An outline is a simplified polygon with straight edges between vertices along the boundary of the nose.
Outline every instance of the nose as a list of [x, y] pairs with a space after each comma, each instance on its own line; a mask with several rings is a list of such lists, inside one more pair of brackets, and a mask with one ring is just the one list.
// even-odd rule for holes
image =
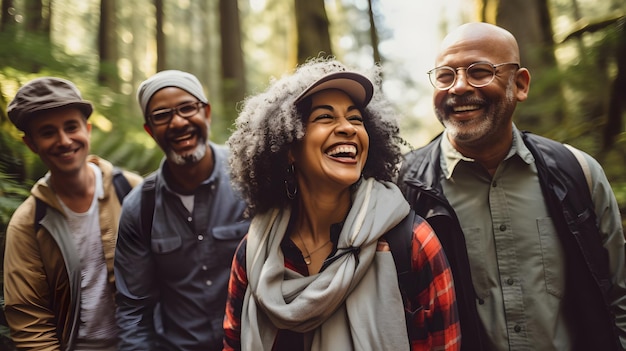
[[449, 88], [449, 92], [456, 95], [462, 95], [473, 88], [467, 80], [467, 71], [464, 69], [457, 69], [455, 83]]
[[177, 127], [175, 126], [186, 125], [188, 122], [188, 118], [181, 117], [176, 110], [172, 112], [172, 117], [169, 122], [168, 125], [170, 126]]
[[64, 146], [69, 145], [72, 143], [72, 139], [70, 137], [65, 131], [61, 130], [60, 132], [59, 130], [59, 144], [64, 145]]
[[355, 126], [345, 117], [341, 117], [338, 121], [338, 124], [335, 130], [337, 132], [336, 133], [348, 136], [352, 136], [352, 135], [356, 134], [357, 130]]

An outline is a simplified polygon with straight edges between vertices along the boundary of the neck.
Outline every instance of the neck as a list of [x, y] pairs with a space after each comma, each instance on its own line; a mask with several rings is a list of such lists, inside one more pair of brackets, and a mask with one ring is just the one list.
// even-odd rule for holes
[[329, 239], [331, 225], [343, 221], [347, 215], [351, 204], [350, 193], [350, 189], [334, 194], [308, 191], [300, 186], [300, 194], [297, 213], [296, 228], [305, 237], [310, 237], [314, 243], [322, 243]]
[[53, 190], [56, 194], [67, 207], [76, 212], [81, 213], [89, 209], [92, 200], [95, 193], [95, 174], [86, 162], [82, 168], [77, 172], [73, 174], [51, 174], [50, 179], [50, 183]]

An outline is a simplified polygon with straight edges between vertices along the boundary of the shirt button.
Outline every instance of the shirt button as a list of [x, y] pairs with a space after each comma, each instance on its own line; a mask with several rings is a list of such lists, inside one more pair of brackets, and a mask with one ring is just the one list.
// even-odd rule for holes
[[202, 265], [201, 269], [204, 271], [205, 271], [209, 268], [205, 265]]
[[207, 280], [206, 283], [207, 286], [211, 286], [212, 285], [212, 281], [211, 280]]
[[484, 300], [479, 298], [478, 301], [479, 305], [483, 305], [485, 301]]
[[495, 181], [493, 181], [492, 186], [492, 187], [496, 188], [494, 187], [497, 187], [497, 182]]
[[500, 231], [505, 231], [507, 227], [506, 226], [505, 224], [501, 224], [499, 228]]
[[522, 330], [521, 326], [517, 325], [514, 326], [514, 331], [518, 333]]
[[513, 278], [508, 278], [506, 282], [507, 282], [508, 285], [513, 285], [515, 281], [514, 280]]
[[188, 222], [192, 222], [192, 217], [188, 217], [187, 220]]
[[202, 241], [204, 237], [203, 236], [201, 233], [200, 235], [197, 236], [199, 237], [197, 237], [199, 241]]

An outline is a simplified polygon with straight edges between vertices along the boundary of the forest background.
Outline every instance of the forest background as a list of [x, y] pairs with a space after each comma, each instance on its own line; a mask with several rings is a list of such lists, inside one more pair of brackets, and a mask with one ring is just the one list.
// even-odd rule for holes
[[432, 67], [437, 46], [449, 30], [465, 22], [486, 21], [507, 28], [516, 36], [520, 45], [522, 65], [531, 69], [532, 81], [529, 100], [518, 106], [515, 118], [518, 127], [576, 146], [598, 159], [611, 182], [624, 218], [626, 213], [626, 134], [624, 126], [626, 110], [626, 3], [622, 0], [461, 0], [427, 1], [405, 0], [137, 0], [0, 0], [0, 239], [3, 243], [7, 223], [15, 208], [28, 196], [30, 187], [47, 171], [39, 159], [22, 144], [20, 132], [7, 120], [6, 106], [21, 85], [34, 78], [46, 75], [64, 77], [76, 83], [86, 99], [94, 103], [92, 151], [121, 167], [146, 175], [158, 167], [162, 153], [142, 127], [143, 119], [135, 98], [136, 87], [145, 78], [162, 69], [179, 69], [192, 72], [205, 84], [213, 112], [212, 140], [223, 144], [230, 134], [239, 104], [247, 96], [265, 88], [271, 78], [289, 72], [310, 57], [333, 55], [348, 64], [366, 70], [376, 63], [384, 68], [383, 91], [394, 104], [401, 119], [401, 135], [414, 147], [422, 146], [443, 130], [432, 111], [432, 90], [425, 72]]

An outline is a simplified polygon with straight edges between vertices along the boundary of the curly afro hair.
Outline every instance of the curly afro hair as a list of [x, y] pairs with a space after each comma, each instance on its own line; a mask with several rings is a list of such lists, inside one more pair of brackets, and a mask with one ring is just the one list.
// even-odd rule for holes
[[[248, 203], [250, 214], [265, 212], [270, 209], [289, 205], [290, 201], [285, 190], [285, 181], [287, 177], [288, 159], [287, 155], [293, 144], [301, 140], [306, 132], [304, 117], [294, 104], [297, 97], [310, 85], [326, 74], [343, 71], [357, 71], [332, 58], [315, 58], [301, 65], [291, 74], [272, 80], [265, 91], [245, 99], [235, 124], [236, 128], [226, 143], [230, 149], [229, 164], [233, 186]], [[376, 66], [369, 72], [358, 72], [368, 77], [374, 84], [374, 92], [372, 100], [363, 110], [364, 126], [370, 138], [370, 146], [374, 147], [373, 152], [369, 152], [362, 176], [388, 181], [393, 180], [401, 157], [399, 130], [395, 112], [380, 90], [381, 78], [381, 68]]]

